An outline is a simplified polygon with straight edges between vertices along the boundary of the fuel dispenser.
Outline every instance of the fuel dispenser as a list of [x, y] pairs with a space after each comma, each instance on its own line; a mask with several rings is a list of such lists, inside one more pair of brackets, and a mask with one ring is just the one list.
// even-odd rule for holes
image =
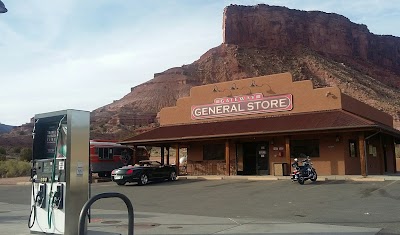
[[86, 111], [72, 110], [64, 110], [50, 113], [38, 114], [34, 116], [32, 173], [31, 211], [28, 224], [31, 233], [44, 233], [74, 235], [78, 234], [78, 219], [82, 208], [89, 197], [89, 143], [90, 113]]

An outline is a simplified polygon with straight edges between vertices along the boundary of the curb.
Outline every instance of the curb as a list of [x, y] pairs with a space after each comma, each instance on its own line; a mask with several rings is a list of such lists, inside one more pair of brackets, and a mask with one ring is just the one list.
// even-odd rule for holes
[[[285, 180], [290, 181], [291, 179], [287, 177], [260, 177], [256, 176], [244, 177], [220, 176], [179, 176], [178, 179], [181, 180], [241, 180], [262, 181], [266, 181]], [[320, 176], [317, 181], [343, 181], [366, 182], [374, 182], [395, 181], [400, 180], [400, 177], [387, 177], [389, 178], [381, 177], [370, 177], [372, 178], [367, 177], [363, 178], [358, 176], [354, 178], [350, 177], [338, 177]]]
[[[18, 182], [13, 185], [30, 185], [33, 183], [31, 182]], [[0, 184], [1, 186], [1, 182]]]
[[388, 181], [384, 178], [355, 178], [351, 179], [348, 179], [352, 181], [368, 182], [379, 182]]

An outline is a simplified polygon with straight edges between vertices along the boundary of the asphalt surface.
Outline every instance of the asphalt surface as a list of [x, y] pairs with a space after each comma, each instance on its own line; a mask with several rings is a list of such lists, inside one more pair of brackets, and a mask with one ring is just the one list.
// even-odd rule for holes
[[[153, 214], [173, 215], [177, 218], [181, 216], [194, 216], [192, 219], [205, 217], [222, 218], [228, 218], [232, 220], [257, 220], [304, 224], [313, 223], [305, 226], [311, 227], [315, 224], [349, 226], [371, 228], [381, 228], [380, 234], [400, 234], [400, 181], [366, 182], [342, 181], [322, 181], [313, 183], [309, 182], [303, 185], [285, 180], [262, 181], [240, 180], [181, 180], [173, 182], [153, 183], [145, 186], [139, 186], [135, 184], [120, 186], [110, 182], [92, 184], [92, 195], [103, 192], [121, 192], [130, 198], [136, 212]], [[30, 205], [30, 185], [0, 185], [0, 202], [9, 204]], [[100, 217], [107, 217], [106, 211], [125, 211], [125, 203], [116, 199], [105, 199], [96, 202], [92, 208], [103, 210]], [[0, 213], [0, 226], [3, 221]], [[115, 220], [116, 216], [109, 216]], [[96, 218], [95, 212], [92, 218]], [[299, 229], [298, 234], [303, 233]]]

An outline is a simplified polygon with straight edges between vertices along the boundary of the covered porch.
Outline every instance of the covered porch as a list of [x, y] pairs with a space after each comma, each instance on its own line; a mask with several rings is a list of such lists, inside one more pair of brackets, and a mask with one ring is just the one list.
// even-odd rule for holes
[[[395, 149], [394, 145], [400, 138], [400, 132], [390, 127], [363, 118], [342, 110], [329, 111], [246, 119], [241, 119], [218, 122], [199, 123], [180, 125], [163, 126], [126, 140], [120, 143], [131, 145], [141, 145], [161, 147], [161, 162], [169, 165], [169, 149], [175, 149], [175, 164], [177, 169], [181, 169], [179, 159], [180, 148], [187, 148], [187, 164], [185, 170], [188, 175], [278, 175], [290, 172], [290, 162], [301, 152], [307, 152], [320, 175], [373, 175], [392, 174], [396, 172]], [[285, 167], [276, 173], [276, 165]]]

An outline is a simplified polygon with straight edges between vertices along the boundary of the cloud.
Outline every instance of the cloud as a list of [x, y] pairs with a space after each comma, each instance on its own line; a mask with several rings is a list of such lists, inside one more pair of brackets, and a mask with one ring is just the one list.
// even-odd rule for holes
[[[0, 63], [10, 64], [3, 72], [6, 76], [1, 77], [0, 81], [5, 89], [0, 95], [0, 100], [7, 100], [7, 104], [0, 111], [0, 122], [16, 125], [26, 122], [36, 113], [72, 108], [77, 109], [92, 110], [109, 103], [124, 96], [130, 91], [130, 87], [135, 86], [152, 78], [154, 73], [197, 60], [207, 49], [216, 46], [215, 41], [222, 41], [219, 35], [209, 34], [209, 20], [182, 21], [178, 18], [171, 21], [163, 21], [157, 16], [141, 24], [131, 24], [123, 22], [107, 29], [88, 33], [83, 30], [66, 30], [71, 33], [65, 33], [65, 28], [78, 23], [59, 19], [57, 24], [44, 24], [37, 29], [43, 32], [49, 31], [49, 37], [42, 41], [42, 37], [34, 38], [16, 29], [10, 24], [4, 25], [3, 32], [7, 31], [8, 38], [6, 41], [8, 53], [12, 52], [13, 58], [0, 57]], [[65, 36], [62, 44], [56, 42], [60, 34]], [[57, 15], [51, 14], [41, 19], [50, 20]], [[20, 48], [12, 42], [19, 41]], [[28, 18], [34, 16], [29, 14], [22, 16]], [[165, 11], [159, 14], [166, 15]], [[66, 12], [64, 16], [70, 15]], [[193, 40], [197, 35], [198, 39]], [[58, 23], [59, 28], [55, 27]]]
[[[151, 1], [138, 4], [134, 1], [109, 1], [105, 0], [91, 1], [65, 0], [56, 1], [48, 0], [37, 1], [33, 0], [16, 1], [4, 0], [9, 12], [0, 16], [1, 54], [0, 58], [1, 70], [0, 82], [2, 90], [0, 97], [2, 101], [0, 112], [0, 122], [8, 124], [17, 125], [27, 122], [34, 114], [70, 108], [88, 110], [92, 110], [121, 98], [129, 92], [130, 88], [153, 78], [154, 73], [161, 72], [169, 68], [191, 63], [198, 58], [209, 49], [222, 43], [222, 16], [223, 8], [232, 3], [251, 5], [261, 3], [253, 0], [231, 1]], [[283, 5], [291, 8], [307, 10], [319, 10], [339, 13], [358, 23], [364, 23], [375, 33], [400, 35], [399, 28], [395, 25], [398, 21], [399, 6], [392, 1], [306, 1], [264, 1], [270, 5]]]

